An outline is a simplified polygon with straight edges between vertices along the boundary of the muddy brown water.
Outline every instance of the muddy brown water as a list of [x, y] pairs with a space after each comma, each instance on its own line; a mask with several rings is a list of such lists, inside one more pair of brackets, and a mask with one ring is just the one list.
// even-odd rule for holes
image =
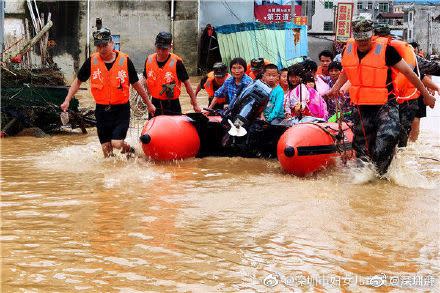
[[[418, 142], [399, 152], [391, 167], [389, 179], [360, 184], [355, 179], [363, 176], [357, 170], [340, 165], [307, 178], [299, 178], [282, 173], [277, 160], [211, 157], [159, 164], [140, 158], [127, 160], [120, 156], [103, 160], [96, 133], [92, 128], [88, 134], [59, 135], [45, 138], [15, 137], [1, 140], [1, 292], [221, 292], [438, 292], [440, 272], [439, 239], [440, 208], [439, 204], [440, 164], [439, 105], [424, 122], [421, 136]], [[129, 131], [128, 141], [136, 144], [143, 121], [134, 121]], [[183, 97], [184, 109], [189, 110], [188, 98]]]

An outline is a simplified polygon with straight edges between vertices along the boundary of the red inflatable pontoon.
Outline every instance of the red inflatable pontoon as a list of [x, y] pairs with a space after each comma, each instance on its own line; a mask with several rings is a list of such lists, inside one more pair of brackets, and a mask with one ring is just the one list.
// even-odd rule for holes
[[324, 168], [330, 164], [334, 163], [334, 159], [344, 152], [350, 157], [352, 156], [351, 144], [353, 137], [351, 129], [344, 123], [342, 124], [343, 136], [343, 141], [338, 141], [339, 128], [337, 123], [300, 123], [289, 128], [279, 139], [277, 147], [277, 153], [278, 159], [284, 171], [299, 176], [304, 176]]
[[140, 138], [145, 155], [155, 160], [169, 160], [190, 158], [195, 157], [199, 150], [200, 146], [200, 139], [197, 131], [195, 127], [187, 116], [171, 116], [162, 115], [153, 118], [146, 123], [142, 131]]

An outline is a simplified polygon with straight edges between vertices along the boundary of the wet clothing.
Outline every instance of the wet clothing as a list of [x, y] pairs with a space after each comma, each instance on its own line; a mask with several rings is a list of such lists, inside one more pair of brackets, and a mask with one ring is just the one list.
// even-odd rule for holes
[[378, 173], [381, 175], [385, 174], [392, 160], [400, 131], [399, 114], [396, 100], [389, 100], [387, 104], [375, 106], [365, 105], [356, 106], [353, 111], [353, 133], [354, 135], [352, 145], [357, 157], [363, 160], [371, 159], [375, 165]]
[[248, 75], [244, 74], [242, 78], [239, 83], [240, 84], [236, 84], [235, 79], [233, 76], [229, 77], [220, 88], [216, 91], [215, 92], [214, 96], [217, 97], [225, 97], [226, 99], [226, 104], [231, 105], [240, 94], [243, 90], [245, 88], [253, 82], [253, 81]]
[[421, 96], [417, 99], [418, 103], [418, 109], [415, 115], [415, 118], [421, 118], [426, 117], [426, 105], [425, 105], [423, 100], [423, 96]]
[[[96, 104], [95, 114], [98, 137], [101, 144], [110, 142], [112, 140], [125, 140], [130, 121], [130, 106], [128, 102], [127, 103], [114, 105], [104, 104]], [[76, 78], [82, 82], [87, 81], [92, 75], [92, 69], [91, 58], [88, 58], [81, 67]], [[128, 79], [130, 84], [136, 83], [139, 79], [135, 67], [127, 55], [126, 62], [128, 73]], [[110, 71], [117, 60], [118, 60], [119, 54], [116, 50], [116, 59], [111, 63], [104, 63], [107, 70]], [[103, 87], [109, 86], [108, 84], [104, 83]]]
[[115, 105], [103, 105], [97, 104], [95, 110], [96, 124], [98, 136], [99, 140], [101, 144], [110, 142], [112, 140], [124, 140], [126, 136], [129, 127], [130, 119], [130, 107], [129, 102], [125, 104]]
[[[358, 105], [354, 107], [352, 118], [353, 120], [353, 133], [354, 135], [352, 144], [358, 158], [365, 160], [369, 157], [375, 165], [378, 173], [382, 175], [386, 173], [393, 157], [395, 148], [397, 144], [400, 131], [399, 110], [398, 105], [393, 93], [392, 73], [390, 68], [402, 60], [402, 58], [393, 46], [386, 46], [385, 52], [380, 56], [386, 60], [376, 60], [386, 65], [386, 81], [384, 86], [388, 93], [387, 101], [382, 105]], [[370, 52], [356, 52], [360, 62]], [[342, 56], [344, 65], [345, 48]], [[350, 92], [350, 99], [352, 97]]]
[[[406, 147], [409, 136], [411, 130], [411, 126], [414, 119], [419, 110], [419, 99], [412, 99], [399, 104], [400, 131], [398, 143], [398, 147]], [[423, 97], [422, 100], [423, 102]], [[426, 105], [425, 108], [426, 110]]]
[[[278, 84], [271, 92], [268, 103], [263, 113], [264, 116], [267, 122], [271, 123], [272, 122], [279, 122], [284, 119], [284, 92], [282, 88]], [[276, 120], [278, 121], [273, 121]]]

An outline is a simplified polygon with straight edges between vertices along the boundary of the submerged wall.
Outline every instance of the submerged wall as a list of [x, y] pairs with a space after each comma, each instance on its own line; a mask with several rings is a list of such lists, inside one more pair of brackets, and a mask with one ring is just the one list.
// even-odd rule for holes
[[[50, 51], [54, 61], [58, 64], [65, 76], [69, 84], [74, 78], [76, 73], [82, 64], [94, 49], [92, 33], [95, 29], [95, 21], [97, 17], [102, 18], [103, 26], [110, 28], [113, 35], [118, 35], [120, 49], [130, 56], [138, 72], [143, 72], [144, 61], [147, 55], [153, 53], [155, 49], [154, 45], [155, 37], [160, 31], [171, 31], [171, 1], [150, 1], [142, 0], [120, 1], [46, 1], [37, 1], [40, 13], [46, 13], [51, 12], [52, 16], [53, 26], [50, 30], [49, 40], [53, 40], [55, 45]], [[195, 74], [197, 61], [198, 1], [174, 1], [174, 52], [182, 57], [190, 74]], [[28, 17], [30, 25], [32, 23], [27, 6], [26, 1], [22, 0], [6, 2], [4, 31], [6, 36], [13, 34], [17, 36], [24, 34], [24, 19]], [[34, 51], [33, 55], [36, 63], [38, 60], [38, 51]], [[89, 42], [87, 42], [87, 32], [89, 32]]]

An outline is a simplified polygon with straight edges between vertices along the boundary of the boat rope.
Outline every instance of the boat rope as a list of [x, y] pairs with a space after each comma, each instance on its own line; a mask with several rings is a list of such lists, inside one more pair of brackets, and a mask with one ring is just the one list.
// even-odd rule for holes
[[302, 80], [300, 77], [299, 92], [300, 97], [299, 114], [299, 119], [300, 121], [303, 117], [302, 110]]
[[341, 155], [343, 164], [346, 165], [347, 163], [347, 152], [345, 147], [342, 147], [342, 150], [340, 145], [344, 145], [345, 137], [345, 133], [342, 128], [343, 116], [342, 109], [340, 103], [340, 98], [338, 95], [336, 98], [336, 115], [338, 126], [338, 133], [336, 137], [337, 138], [336, 143], [337, 149], [340, 154]]

